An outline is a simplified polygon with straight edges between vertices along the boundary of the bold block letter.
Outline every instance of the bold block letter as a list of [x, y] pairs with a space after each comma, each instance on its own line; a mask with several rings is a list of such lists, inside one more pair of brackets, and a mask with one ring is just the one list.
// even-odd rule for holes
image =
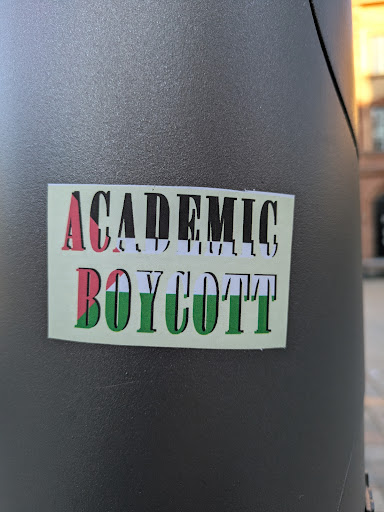
[[100, 316], [100, 307], [99, 303], [95, 297], [99, 293], [101, 282], [100, 274], [95, 269], [87, 268], [78, 268], [78, 300], [77, 323], [74, 327], [83, 328], [92, 328], [98, 323]]
[[[66, 250], [81, 251], [85, 250], [83, 243], [82, 224], [81, 219], [80, 198], [80, 194], [78, 190], [72, 193], [69, 212], [68, 217], [66, 233], [64, 243], [62, 250]], [[70, 240], [72, 240], [72, 246], [70, 246]]]
[[169, 332], [173, 334], [180, 334], [185, 330], [188, 320], [188, 308], [184, 308], [182, 321], [180, 327], [178, 327], [179, 296], [179, 283], [182, 282], [184, 289], [184, 297], [187, 297], [189, 293], [189, 273], [180, 272], [176, 272], [171, 277], [168, 282], [166, 297], [166, 322]]
[[241, 329], [241, 303], [243, 293], [244, 295], [244, 300], [248, 300], [249, 292], [249, 274], [225, 274], [223, 277], [223, 284], [222, 301], [226, 300], [229, 292], [230, 297], [229, 316], [229, 327], [225, 334], [240, 334], [244, 331]]
[[[144, 193], [147, 197], [147, 208], [146, 231], [146, 235], [145, 254], [158, 254], [163, 252], [168, 248], [169, 242], [169, 206], [167, 198], [163, 194], [155, 193]], [[157, 219], [158, 207], [157, 209], [158, 199], [159, 201], [159, 218]]]
[[130, 314], [130, 293], [131, 289], [129, 275], [124, 270], [118, 269], [111, 272], [107, 280], [106, 289], [106, 300], [105, 311], [107, 324], [110, 329], [117, 332], [122, 330], [127, 326]]
[[132, 198], [130, 193], [126, 193], [124, 199], [124, 203], [122, 212], [121, 217], [119, 231], [116, 246], [112, 251], [116, 253], [120, 252], [135, 253], [141, 252], [139, 248], [137, 243], [136, 245], [135, 234], [133, 213], [132, 202]]
[[106, 193], [102, 191], [98, 191], [94, 196], [92, 201], [90, 215], [90, 240], [92, 248], [95, 252], [101, 252], [105, 251], [108, 247], [110, 242], [109, 231], [109, 227], [106, 228], [106, 234], [104, 240], [103, 245], [101, 245], [101, 231], [99, 228], [99, 219], [100, 201], [100, 197], [103, 196], [105, 200], [106, 206], [106, 215], [109, 216], [110, 204], [110, 192]]
[[276, 298], [276, 275], [253, 275], [251, 285], [251, 301], [256, 300], [257, 294], [259, 298], [258, 313], [258, 328], [254, 333], [261, 334], [265, 334], [271, 332], [269, 328], [269, 306], [270, 296], [273, 302]]
[[[272, 206], [274, 217], [274, 226], [277, 222], [277, 201], [273, 202], [269, 200], [263, 204], [260, 215], [260, 224], [259, 237], [260, 247], [261, 253], [264, 258], [269, 259], [273, 257], [276, 253], [278, 245], [276, 242], [276, 235], [274, 235], [274, 239], [273, 244], [270, 244], [268, 238], [268, 226], [269, 210], [269, 206]], [[270, 245], [272, 245], [272, 249], [270, 249]]]
[[202, 335], [210, 334], [214, 329], [216, 327], [218, 315], [218, 297], [219, 293], [217, 280], [213, 273], [202, 273], [197, 279], [195, 284], [193, 302], [193, 318], [194, 326], [197, 332]]
[[[157, 331], [153, 327], [153, 313], [154, 301], [160, 277], [162, 273], [161, 271], [137, 271], [136, 274], [141, 302], [141, 320], [140, 327], [136, 332], [145, 333], [153, 333]], [[153, 284], [151, 281], [151, 275], [153, 275]]]
[[[179, 218], [178, 241], [178, 246], [177, 255], [199, 255], [201, 251], [201, 243], [199, 240], [199, 230], [195, 230], [195, 220], [200, 218], [200, 207], [201, 197], [198, 195], [192, 195], [178, 194], [179, 198]], [[190, 200], [192, 199], [196, 205], [192, 209], [192, 214], [190, 214]]]
[[[234, 217], [234, 203], [237, 198], [224, 197], [223, 205], [221, 215], [219, 211], [219, 198], [216, 196], [207, 196], [209, 201], [208, 224], [207, 238], [208, 246], [205, 255], [215, 255], [232, 256], [236, 255], [235, 250], [235, 240], [233, 239]], [[223, 233], [223, 241], [221, 241], [222, 237]]]
[[244, 206], [243, 223], [243, 231], [242, 252], [241, 257], [251, 258], [255, 256], [254, 251], [254, 243], [252, 237], [253, 213], [253, 207], [254, 199], [243, 199]]

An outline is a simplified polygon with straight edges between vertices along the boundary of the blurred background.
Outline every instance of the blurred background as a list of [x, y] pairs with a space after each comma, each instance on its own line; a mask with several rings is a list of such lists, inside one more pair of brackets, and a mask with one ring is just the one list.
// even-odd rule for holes
[[384, 1], [372, 0], [352, 0], [355, 78], [360, 162], [359, 172], [360, 178], [363, 272], [366, 360], [365, 433], [366, 465], [370, 480], [377, 512], [384, 512]]

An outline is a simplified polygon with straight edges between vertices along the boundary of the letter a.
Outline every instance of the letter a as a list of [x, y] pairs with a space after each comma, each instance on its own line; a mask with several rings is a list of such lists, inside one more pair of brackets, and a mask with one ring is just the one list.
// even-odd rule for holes
[[[81, 219], [80, 200], [80, 195], [78, 190], [72, 193], [68, 218], [66, 233], [64, 243], [62, 250], [82, 251], [86, 249], [83, 245], [83, 239]], [[72, 240], [72, 246], [70, 246], [70, 240]]]

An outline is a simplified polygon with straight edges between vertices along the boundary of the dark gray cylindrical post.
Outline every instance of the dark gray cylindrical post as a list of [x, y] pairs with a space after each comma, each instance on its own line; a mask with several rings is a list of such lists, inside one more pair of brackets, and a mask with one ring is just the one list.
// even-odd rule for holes
[[[363, 359], [357, 159], [354, 135], [350, 69], [341, 55], [349, 53], [349, 2], [292, 0], [281, 2], [250, 1], [58, 0], [3, 0], [0, 15], [0, 170], [1, 183], [0, 252], [1, 419], [0, 454], [0, 507], [3, 512], [142, 511], [187, 512], [258, 511], [364, 512], [363, 436], [362, 431]], [[121, 346], [47, 338], [47, 187], [48, 183], [203, 187], [295, 195], [295, 203], [286, 347], [267, 350], [235, 350]]]

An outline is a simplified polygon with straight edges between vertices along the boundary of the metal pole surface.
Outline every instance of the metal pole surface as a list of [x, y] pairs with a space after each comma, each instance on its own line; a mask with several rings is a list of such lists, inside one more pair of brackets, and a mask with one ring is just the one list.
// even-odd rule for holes
[[[0, 176], [1, 181], [0, 252], [1, 419], [0, 452], [0, 509], [5, 512], [134, 511], [194, 512], [253, 511], [364, 512], [363, 413], [363, 356], [358, 179], [349, 52], [350, 6], [346, 0], [269, 2], [265, 1], [103, 0], [3, 0], [0, 11]], [[286, 347], [266, 350], [233, 350], [122, 346], [51, 339], [47, 335], [47, 187], [49, 183], [202, 187], [295, 195]]]

